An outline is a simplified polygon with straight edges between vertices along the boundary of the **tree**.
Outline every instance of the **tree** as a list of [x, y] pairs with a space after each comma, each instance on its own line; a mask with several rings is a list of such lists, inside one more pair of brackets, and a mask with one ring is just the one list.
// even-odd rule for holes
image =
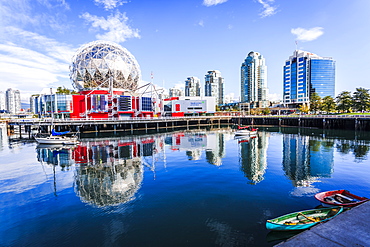
[[353, 101], [351, 96], [351, 92], [347, 91], [343, 91], [336, 97], [337, 109], [338, 111], [343, 112], [347, 112], [347, 113], [351, 111], [351, 108], [353, 104]]
[[333, 112], [334, 112], [336, 108], [336, 104], [334, 100], [331, 96], [325, 96], [322, 101], [322, 104], [321, 109], [326, 112], [328, 113]]
[[312, 110], [316, 113], [321, 110], [322, 101], [320, 96], [315, 92], [311, 94], [310, 99], [310, 106], [311, 110]]
[[78, 93], [73, 90], [68, 89], [64, 87], [61, 87], [61, 86], [57, 88], [57, 92], [55, 93], [60, 94], [68, 94], [66, 95], [72, 94], [76, 94]]
[[268, 115], [272, 112], [271, 111], [270, 109], [266, 107], [266, 108], [263, 109], [262, 112], [263, 115]]
[[353, 106], [356, 111], [366, 111], [370, 110], [370, 98], [369, 89], [362, 88], [360, 87], [361, 88], [356, 88], [356, 90], [353, 94], [353, 98], [352, 96], [353, 102]]
[[300, 108], [298, 108], [300, 112], [308, 114], [306, 113], [309, 113], [310, 109], [310, 108], [309, 104], [307, 104], [303, 103], [303, 104], [298, 107]]

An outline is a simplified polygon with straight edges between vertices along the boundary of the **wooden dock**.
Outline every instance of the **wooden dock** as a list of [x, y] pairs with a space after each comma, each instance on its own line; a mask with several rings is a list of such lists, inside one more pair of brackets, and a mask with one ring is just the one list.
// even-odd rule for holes
[[184, 129], [208, 128], [237, 125], [272, 126], [312, 128], [323, 129], [342, 129], [364, 131], [370, 131], [370, 116], [358, 115], [351, 116], [345, 115], [309, 115], [269, 116], [202, 116], [180, 117], [146, 118], [116, 119], [40, 119], [15, 119], [7, 120], [8, 133], [18, 132], [21, 138], [22, 133], [31, 136], [35, 131], [39, 133], [51, 133], [52, 127], [57, 131], [69, 131], [82, 133], [96, 133], [109, 132], [126, 134], [163, 132]]

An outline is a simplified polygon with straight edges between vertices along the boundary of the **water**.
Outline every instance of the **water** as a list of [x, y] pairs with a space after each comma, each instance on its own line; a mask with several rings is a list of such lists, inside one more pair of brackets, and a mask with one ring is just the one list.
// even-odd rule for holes
[[179, 132], [127, 137], [84, 138], [79, 145], [67, 148], [57, 147], [37, 147], [36, 143], [10, 143], [2, 131], [0, 149], [0, 246], [271, 246], [288, 237], [286, 233], [269, 232], [265, 227], [265, 220], [290, 212], [313, 208], [320, 205], [312, 196], [319, 191], [338, 189], [347, 189], [356, 194], [370, 197], [370, 165], [369, 161], [370, 139], [369, 133], [357, 133], [350, 131], [329, 131], [306, 129], [293, 129], [266, 128], [261, 130], [257, 138], [235, 139], [232, 130]]

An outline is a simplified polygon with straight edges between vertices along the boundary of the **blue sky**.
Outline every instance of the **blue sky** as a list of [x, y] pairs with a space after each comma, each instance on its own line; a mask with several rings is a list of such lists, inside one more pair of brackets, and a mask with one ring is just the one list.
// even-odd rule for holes
[[249, 51], [258, 51], [265, 57], [268, 73], [267, 83], [272, 98], [282, 98], [282, 68], [286, 59], [292, 55], [298, 40], [298, 48], [325, 57], [332, 57], [336, 62], [336, 94], [346, 90], [353, 92], [357, 87], [370, 88], [370, 81], [368, 77], [370, 48], [370, 0], [189, 0], [10, 0], [0, 0], [0, 90], [4, 91], [8, 88], [21, 89], [22, 99], [27, 99], [31, 94], [38, 93], [44, 88], [63, 86], [72, 88], [69, 76], [69, 66], [72, 56], [81, 45], [99, 39], [112, 41], [118, 43], [130, 51], [136, 58], [141, 67], [142, 81], [151, 81], [151, 72], [153, 72], [155, 84], [168, 88], [183, 85], [187, 77], [194, 76], [200, 78], [203, 87], [205, 74], [209, 70], [220, 70], [225, 80], [225, 94], [234, 93], [235, 97], [240, 96], [240, 67]]

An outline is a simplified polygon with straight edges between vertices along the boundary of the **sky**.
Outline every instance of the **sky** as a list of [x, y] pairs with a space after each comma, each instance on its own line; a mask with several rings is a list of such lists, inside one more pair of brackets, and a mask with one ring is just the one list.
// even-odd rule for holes
[[39, 93], [45, 88], [55, 88], [60, 86], [73, 89], [69, 76], [69, 68], [73, 56], [82, 45], [95, 40], [107, 40], [120, 44], [133, 54], [140, 65], [143, 83], [151, 81], [158, 86], [168, 89], [172, 87], [184, 87], [186, 78], [193, 76], [198, 77], [204, 88], [204, 78], [208, 70], [219, 70], [224, 78], [224, 94], [234, 94], [235, 98], [240, 97], [240, 67], [249, 52], [254, 51], [264, 55], [267, 67], [267, 84], [272, 100], [282, 99], [284, 61], [290, 57], [296, 48], [314, 53], [323, 57], [332, 57], [336, 62], [336, 95], [345, 90], [353, 92], [358, 87], [370, 88], [370, 80], [368, 76], [370, 49], [370, 0], [162, 0], [0, 0], [0, 92], [11, 88], [21, 90], [22, 101], [28, 101], [30, 95]]

